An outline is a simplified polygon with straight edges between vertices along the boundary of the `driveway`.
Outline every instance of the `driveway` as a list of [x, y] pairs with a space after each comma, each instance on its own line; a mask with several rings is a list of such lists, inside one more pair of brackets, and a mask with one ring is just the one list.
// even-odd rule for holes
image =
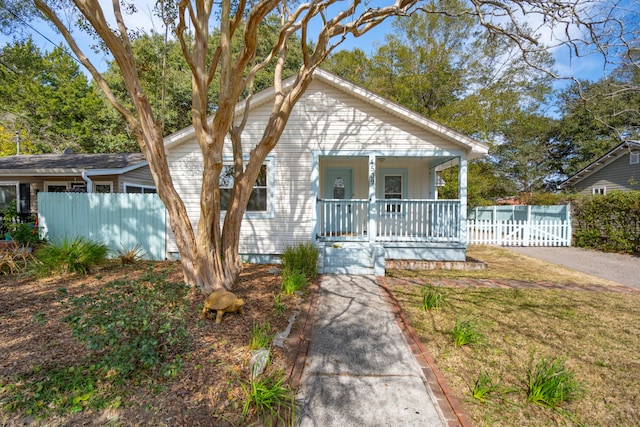
[[625, 254], [607, 253], [575, 247], [506, 247], [506, 249], [552, 263], [557, 264], [588, 274], [634, 288], [640, 289], [640, 257], [633, 256]]

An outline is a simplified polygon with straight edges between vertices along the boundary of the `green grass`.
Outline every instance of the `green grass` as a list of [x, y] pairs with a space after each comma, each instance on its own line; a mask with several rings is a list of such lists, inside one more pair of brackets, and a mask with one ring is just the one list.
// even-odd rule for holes
[[283, 270], [296, 271], [302, 273], [308, 281], [312, 281], [317, 275], [317, 263], [319, 255], [319, 248], [310, 242], [301, 242], [296, 244], [287, 246], [285, 247], [281, 256], [281, 259]]
[[250, 347], [253, 351], [261, 348], [269, 348], [273, 337], [270, 324], [268, 322], [261, 325], [254, 323], [252, 330]]
[[252, 407], [260, 420], [268, 425], [293, 425], [294, 413], [295, 406], [293, 393], [286, 385], [286, 376], [281, 370], [251, 382], [248, 387], [244, 385], [242, 387], [245, 393], [246, 397], [243, 407], [243, 416], [246, 417]]
[[428, 311], [426, 310], [436, 309], [440, 307], [444, 304], [444, 297], [442, 293], [436, 287], [432, 286], [425, 286], [422, 290], [422, 306], [423, 310]]
[[[536, 426], [545, 425], [636, 426], [640, 417], [637, 408], [637, 391], [640, 387], [640, 367], [635, 349], [640, 348], [640, 293], [616, 293], [603, 282], [586, 275], [572, 275], [543, 263], [532, 265], [527, 257], [501, 257], [505, 250], [500, 248], [474, 248], [475, 254], [482, 252], [486, 256], [480, 259], [503, 269], [497, 277], [491, 277], [491, 272], [391, 272], [395, 277], [402, 276], [402, 281], [389, 276], [386, 280], [412, 325], [474, 425]], [[580, 387], [568, 394], [569, 398], [552, 407], [529, 400], [529, 383], [539, 384], [538, 359], [548, 361], [561, 360]], [[542, 288], [530, 289], [437, 286], [439, 277], [450, 274], [460, 277], [517, 278], [521, 270], [527, 277], [550, 283], [571, 283], [573, 288], [601, 283], [602, 291], [598, 292]], [[481, 345], [466, 345], [456, 348], [451, 329], [457, 320], [460, 325], [464, 319], [478, 319], [483, 340]], [[437, 310], [423, 310], [424, 281], [440, 290], [446, 303]]]
[[302, 271], [296, 270], [284, 269], [282, 275], [282, 292], [286, 295], [290, 295], [296, 292], [302, 291], [307, 288], [308, 284], [308, 279]]
[[528, 375], [529, 379], [528, 388], [527, 401], [551, 407], [555, 407], [564, 402], [575, 398], [581, 391], [581, 385], [574, 378], [574, 374], [566, 369], [564, 360], [557, 359], [549, 360], [543, 358], [537, 363], [535, 367], [531, 367]]
[[274, 311], [277, 316], [280, 316], [285, 313], [286, 309], [286, 305], [282, 302], [282, 295], [281, 293], [275, 294], [277, 293], [272, 293], [272, 294], [274, 301]]
[[473, 319], [457, 319], [452, 332], [453, 340], [456, 347], [461, 347], [465, 345], [476, 344], [483, 342], [484, 337], [480, 331], [479, 333], [477, 322]]
[[479, 375], [474, 382], [472, 389], [472, 396], [479, 401], [484, 402], [488, 397], [495, 389], [495, 386], [492, 379], [490, 375], [487, 371], [482, 371]]

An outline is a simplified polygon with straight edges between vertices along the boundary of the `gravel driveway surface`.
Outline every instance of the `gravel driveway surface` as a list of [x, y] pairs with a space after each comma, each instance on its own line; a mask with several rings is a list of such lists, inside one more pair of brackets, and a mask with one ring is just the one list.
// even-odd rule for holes
[[545, 261], [565, 266], [578, 271], [635, 288], [640, 289], [640, 257], [625, 254], [607, 253], [575, 247], [505, 247], [510, 250]]

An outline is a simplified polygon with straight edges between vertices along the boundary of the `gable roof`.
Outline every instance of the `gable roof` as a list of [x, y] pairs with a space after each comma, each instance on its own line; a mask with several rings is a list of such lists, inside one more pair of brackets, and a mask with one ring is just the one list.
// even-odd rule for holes
[[[406, 121], [431, 132], [455, 144], [468, 152], [470, 158], [476, 158], [488, 153], [488, 146], [470, 137], [460, 133], [446, 126], [412, 111], [365, 88], [335, 75], [318, 67], [313, 74], [313, 79], [323, 82], [354, 97], [377, 107]], [[193, 125], [165, 137], [165, 147], [170, 148], [180, 144], [191, 137], [194, 133]], [[250, 108], [254, 108], [273, 99], [275, 95], [274, 87], [262, 91], [253, 96]], [[296, 75], [283, 81], [283, 90], [287, 91], [295, 82]], [[244, 112], [245, 102], [240, 102], [236, 107], [236, 114], [239, 116]]]
[[84, 172], [93, 175], [120, 174], [148, 165], [142, 153], [120, 153], [86, 154], [65, 153], [60, 154], [17, 155], [0, 157], [0, 176], [49, 175], [80, 175]]
[[623, 142], [611, 150], [607, 153], [585, 167], [558, 185], [558, 188], [563, 189], [569, 188], [590, 176], [596, 172], [604, 168], [619, 158], [626, 153], [634, 149], [640, 149], [640, 141], [630, 141], [632, 140]]

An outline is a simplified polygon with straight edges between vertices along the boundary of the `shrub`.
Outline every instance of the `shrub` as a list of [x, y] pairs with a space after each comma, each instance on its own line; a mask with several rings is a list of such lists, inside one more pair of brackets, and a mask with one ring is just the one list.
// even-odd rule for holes
[[35, 257], [38, 262], [36, 265], [36, 272], [47, 274], [53, 272], [80, 273], [87, 274], [90, 268], [106, 260], [108, 253], [108, 249], [105, 244], [89, 240], [82, 237], [78, 237], [72, 240], [65, 238], [59, 244], [49, 243], [35, 253]]
[[282, 275], [282, 292], [287, 295], [290, 295], [305, 288], [309, 283], [306, 277], [302, 271], [296, 270], [284, 269]]
[[527, 398], [529, 402], [540, 404], [544, 406], [555, 407], [559, 404], [575, 397], [581, 390], [581, 386], [578, 382], [574, 380], [573, 374], [565, 368], [564, 360], [554, 359], [550, 361], [544, 358], [536, 364], [535, 368], [531, 367], [529, 371], [529, 380]]
[[574, 220], [574, 234], [576, 246], [593, 248], [605, 251], [634, 253], [640, 252], [640, 191], [625, 192], [613, 191], [605, 195], [587, 196], [576, 197], [572, 204], [572, 209]]
[[310, 242], [306, 242], [285, 247], [281, 256], [283, 270], [296, 271], [302, 272], [310, 282], [312, 280], [317, 276], [317, 263], [319, 255], [319, 248]]
[[130, 264], [134, 264], [134, 263], [144, 258], [145, 252], [142, 248], [141, 244], [137, 244], [131, 248], [127, 248], [121, 244], [123, 250], [118, 250], [118, 259], [121, 262], [122, 266]]
[[72, 328], [74, 336], [86, 345], [88, 349], [100, 354], [101, 358], [100, 365], [125, 376], [136, 370], [157, 367], [167, 376], [174, 375], [180, 362], [180, 357], [170, 357], [188, 346], [188, 334], [186, 326], [188, 305], [186, 298], [188, 287], [184, 284], [166, 283], [166, 275], [150, 274], [139, 281], [127, 281], [117, 280], [107, 284], [97, 292], [79, 297], [71, 297], [67, 300], [69, 312], [64, 319]]

